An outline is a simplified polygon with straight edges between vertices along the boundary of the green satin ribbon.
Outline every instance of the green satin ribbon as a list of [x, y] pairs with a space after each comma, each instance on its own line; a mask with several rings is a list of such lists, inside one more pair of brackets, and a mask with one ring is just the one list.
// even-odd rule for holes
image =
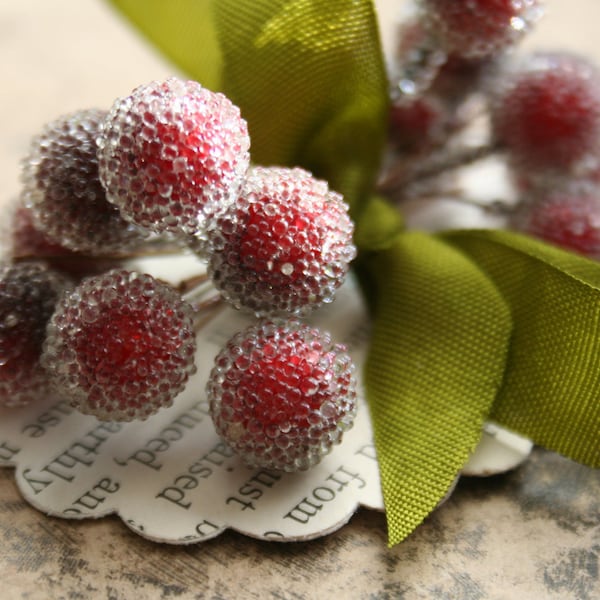
[[365, 375], [379, 461], [391, 546], [408, 536], [444, 496], [480, 438], [482, 422], [489, 418], [571, 458], [596, 467], [600, 466], [600, 265], [511, 232], [461, 231], [435, 235], [403, 231], [401, 217], [383, 199], [370, 196], [384, 146], [387, 111], [387, 84], [372, 1], [364, 0], [111, 0], [138, 28], [190, 76], [212, 89], [224, 91], [240, 108], [249, 125], [254, 163], [304, 166], [345, 194], [357, 223], [356, 241], [360, 251], [356, 265], [373, 317], [373, 331]]

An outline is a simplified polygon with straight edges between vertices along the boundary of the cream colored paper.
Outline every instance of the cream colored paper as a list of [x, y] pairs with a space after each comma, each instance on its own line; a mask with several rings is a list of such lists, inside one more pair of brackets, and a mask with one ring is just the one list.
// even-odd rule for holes
[[[251, 317], [225, 307], [200, 332], [197, 358], [198, 372], [172, 406], [143, 422], [123, 424], [98, 422], [94, 417], [81, 415], [59, 398], [22, 409], [2, 409], [0, 423], [0, 464], [15, 467], [17, 484], [26, 500], [43, 512], [58, 517], [81, 519], [117, 513], [127, 526], [148, 539], [178, 544], [193, 543], [214, 537], [229, 527], [253, 537], [281, 541], [308, 539], [326, 534], [347, 522], [359, 505], [383, 511], [377, 463], [368, 411], [362, 393], [355, 426], [321, 464], [306, 473], [286, 474], [247, 468], [215, 434], [203, 390], [214, 357], [229, 336], [253, 321]], [[347, 343], [361, 373], [368, 337], [368, 319], [355, 283], [349, 280], [333, 304], [318, 311], [311, 320], [332, 332], [336, 340]], [[502, 443], [490, 447], [487, 433], [484, 456], [471, 459], [471, 472], [495, 472], [517, 465], [529, 451], [525, 448], [516, 455], [512, 448], [507, 452]], [[137, 263], [138, 268], [175, 281], [197, 270], [198, 262], [186, 257], [176, 260]]]

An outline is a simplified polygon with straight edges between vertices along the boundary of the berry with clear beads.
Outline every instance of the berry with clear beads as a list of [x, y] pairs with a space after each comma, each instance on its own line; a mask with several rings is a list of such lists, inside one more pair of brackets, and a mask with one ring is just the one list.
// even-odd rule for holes
[[328, 334], [294, 320], [278, 322], [264, 320], [244, 331], [234, 335], [217, 357], [207, 385], [211, 414], [218, 433], [241, 457], [246, 463], [252, 466], [292, 472], [307, 469], [316, 464], [341, 440], [342, 434], [352, 426], [357, 409], [353, 364], [344, 346], [332, 342]]
[[443, 142], [450, 120], [450, 114], [442, 102], [433, 95], [417, 97], [418, 98], [401, 98], [391, 104], [389, 119], [389, 130], [391, 142], [396, 150], [402, 153], [418, 152], [433, 148]]
[[530, 57], [524, 66], [506, 75], [492, 104], [492, 127], [495, 140], [507, 150], [509, 160], [516, 171], [544, 176], [553, 172], [561, 176], [579, 174], [591, 165], [596, 165], [600, 144], [600, 74], [593, 65], [585, 59], [571, 55], [557, 54], [538, 54]]
[[561, 247], [595, 259], [600, 259], [600, 187], [590, 182], [573, 181], [562, 188], [538, 192], [534, 199], [523, 203], [511, 218], [509, 224], [513, 228]]
[[52, 378], [54, 386], [81, 412], [94, 415], [103, 420], [127, 421], [146, 418], [160, 409], [171, 405], [176, 395], [183, 390], [190, 375], [195, 372], [194, 357], [196, 343], [192, 309], [173, 288], [147, 275], [116, 269], [101, 275], [88, 278], [63, 299], [49, 323], [42, 361]]
[[123, 219], [118, 209], [108, 201], [99, 178], [96, 140], [100, 126], [106, 115], [105, 111], [91, 109], [76, 112], [59, 118], [46, 125], [42, 133], [32, 140], [29, 154], [23, 161], [22, 181], [23, 179], [22, 203], [30, 209], [34, 226], [51, 241], [70, 250], [101, 254], [128, 249], [139, 244], [143, 239], [140, 230]]
[[487, 57], [504, 50], [519, 41], [539, 18], [542, 12], [540, 0], [425, 0], [421, 0], [423, 8], [423, 17], [427, 25], [446, 52], [468, 59]]
[[331, 302], [338, 287], [342, 284], [356, 251], [352, 241], [353, 225], [341, 196], [330, 190], [325, 182], [315, 179], [306, 171], [298, 169], [255, 167], [250, 171], [243, 188], [235, 203], [214, 221], [207, 233], [210, 249], [208, 268], [216, 287], [228, 301], [238, 308], [243, 307], [262, 315], [282, 313], [289, 314], [303, 314], [324, 303]]
[[195, 235], [202, 230], [204, 219], [215, 214], [237, 194], [249, 164], [249, 139], [246, 122], [241, 118], [239, 109], [223, 95], [203, 88], [199, 83], [171, 78], [163, 82], [155, 82], [137, 87], [130, 96], [116, 100], [103, 126], [99, 141], [100, 177], [106, 188], [109, 200], [119, 206], [125, 218], [142, 227], [158, 233], [169, 232], [177, 234]]
[[40, 363], [43, 342], [45, 338], [46, 327], [61, 293], [70, 286], [70, 281], [62, 275], [49, 269], [45, 264], [37, 262], [24, 262], [12, 265], [0, 265], [0, 406], [16, 406], [28, 404], [44, 397], [49, 391], [47, 375]]

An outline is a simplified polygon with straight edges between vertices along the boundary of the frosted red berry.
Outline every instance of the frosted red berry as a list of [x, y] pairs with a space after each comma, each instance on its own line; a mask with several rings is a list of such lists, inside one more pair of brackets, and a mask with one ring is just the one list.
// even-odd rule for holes
[[43, 131], [32, 140], [29, 153], [22, 162], [22, 201], [31, 211], [35, 227], [52, 242], [74, 251], [103, 254], [130, 248], [138, 244], [142, 238], [139, 230], [121, 217], [119, 210], [107, 200], [105, 191], [100, 182], [96, 140], [100, 126], [107, 112], [93, 109], [80, 111], [61, 117], [46, 125]]
[[55, 387], [81, 412], [94, 415], [102, 420], [127, 421], [146, 418], [160, 409], [171, 405], [176, 395], [183, 390], [190, 375], [195, 372], [194, 357], [196, 345], [192, 309], [173, 288], [147, 275], [123, 270], [113, 270], [101, 275], [87, 278], [60, 303], [48, 326], [48, 333], [44, 348], [43, 362], [51, 376]]
[[541, 15], [541, 2], [537, 0], [421, 0], [423, 8], [423, 16], [428, 26], [446, 52], [470, 59], [493, 55], [513, 45], [529, 31]]
[[444, 139], [450, 119], [450, 115], [441, 101], [433, 96], [423, 96], [415, 98], [401, 98], [390, 105], [389, 128], [390, 139], [395, 149], [401, 152], [418, 152], [439, 145]]
[[6, 264], [0, 265], [0, 406], [19, 406], [42, 399], [47, 396], [49, 389], [46, 373], [40, 364], [40, 360], [46, 327], [61, 293], [71, 284], [64, 276], [49, 269], [45, 264], [37, 262], [24, 262], [10, 265]]
[[237, 193], [249, 164], [249, 139], [246, 122], [241, 118], [239, 109], [223, 95], [206, 89], [196, 82], [171, 78], [163, 82], [154, 82], [136, 88], [131, 95], [116, 100], [103, 126], [99, 142], [100, 175], [110, 200], [120, 208], [125, 218], [151, 231], [193, 235], [201, 229], [205, 218], [214, 214]]
[[600, 145], [600, 74], [586, 59], [564, 54], [540, 54], [531, 57], [525, 66], [506, 76], [492, 107], [492, 127], [495, 140], [505, 147], [515, 168], [523, 171], [573, 173], [585, 168], [585, 163], [595, 158]]
[[588, 182], [573, 182], [561, 189], [541, 193], [531, 201], [523, 203], [511, 219], [510, 226], [513, 228], [561, 247], [595, 259], [600, 259], [600, 188]]
[[316, 464], [341, 440], [343, 432], [352, 426], [357, 409], [353, 364], [343, 345], [332, 343], [330, 335], [296, 321], [278, 322], [264, 320], [233, 337], [218, 355], [208, 381], [207, 390], [212, 417], [218, 434], [251, 466], [287, 471], [304, 470]]
[[216, 287], [228, 301], [238, 308], [243, 307], [262, 315], [280, 313], [300, 314], [333, 300], [335, 292], [343, 282], [356, 251], [352, 241], [353, 225], [341, 196], [330, 190], [325, 182], [315, 179], [307, 171], [297, 169], [255, 167], [250, 171], [240, 195], [232, 206], [215, 220], [207, 233], [211, 249], [208, 268]]
[[404, 22], [398, 32], [398, 41], [393, 70], [394, 89], [393, 94], [405, 99], [414, 99], [423, 95], [428, 91], [440, 68], [446, 60], [446, 53], [439, 46], [425, 27], [421, 19], [416, 18]]
[[51, 240], [35, 226], [32, 211], [22, 204], [18, 202], [13, 208], [7, 223], [8, 227], [3, 231], [3, 242], [9, 255], [17, 258], [35, 256], [41, 258], [73, 255], [73, 251]]
[[118, 261], [110, 256], [91, 256], [71, 250], [49, 240], [47, 236], [35, 226], [31, 210], [19, 203], [13, 207], [12, 215], [8, 220], [6, 229], [3, 233], [3, 249], [7, 256], [13, 259], [34, 258], [42, 260], [52, 268], [66, 274], [75, 279], [80, 279], [85, 276], [106, 271], [116, 266]]
[[439, 70], [431, 84], [431, 92], [444, 100], [447, 106], [456, 108], [474, 93], [487, 89], [488, 83], [493, 77], [497, 70], [500, 62], [497, 57], [465, 58], [451, 53]]

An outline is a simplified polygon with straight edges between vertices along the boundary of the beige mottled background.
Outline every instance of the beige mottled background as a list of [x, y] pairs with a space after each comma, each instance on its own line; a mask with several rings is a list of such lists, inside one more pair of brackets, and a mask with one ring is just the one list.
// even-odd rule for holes
[[[184, 548], [152, 544], [128, 531], [117, 518], [75, 523], [46, 517], [24, 503], [16, 490], [11, 469], [0, 469], [0, 595], [1, 599], [96, 598], [268, 598], [286, 600], [335, 597], [384, 600], [396, 598], [489, 599], [591, 599], [600, 597], [599, 567], [600, 537], [600, 474], [538, 449], [522, 469], [486, 480], [462, 480], [452, 498], [404, 543], [389, 551], [385, 545], [385, 520], [381, 514], [360, 510], [345, 528], [314, 542], [286, 544], [259, 542], [231, 532], [203, 544]], [[175, 71], [146, 46], [101, 0], [0, 0], [0, 203], [18, 194], [18, 161], [25, 152], [29, 138], [46, 121], [68, 111], [91, 106], [105, 107], [140, 83], [168, 75]], [[600, 2], [596, 0], [549, 0], [549, 15], [526, 45], [540, 47], [561, 46], [600, 57]], [[384, 2], [385, 15], [396, 10], [391, 2]]]

